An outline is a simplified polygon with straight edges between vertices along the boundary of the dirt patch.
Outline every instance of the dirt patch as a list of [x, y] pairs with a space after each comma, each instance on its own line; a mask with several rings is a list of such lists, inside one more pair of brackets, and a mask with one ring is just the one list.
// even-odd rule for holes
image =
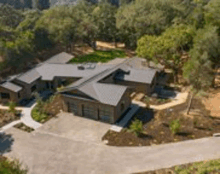
[[[133, 134], [134, 133], [129, 132], [129, 127], [118, 133], [110, 131], [103, 137], [103, 140], [108, 140], [108, 145], [117, 146], [145, 146], [157, 144], [161, 144], [181, 141], [206, 137], [212, 136], [214, 132], [215, 133], [220, 132], [220, 118], [211, 117], [202, 102], [198, 99], [194, 99], [192, 102], [192, 109], [193, 111], [197, 110], [202, 111], [195, 114], [187, 115], [186, 116], [183, 112], [174, 110], [167, 110], [155, 112], [147, 109], [141, 108], [136, 114], [133, 119], [134, 120], [136, 118], [143, 121], [143, 133], [138, 137]], [[173, 134], [170, 129], [170, 123], [174, 120], [179, 120], [180, 128], [177, 134]]]
[[16, 120], [19, 120], [20, 119], [20, 115], [21, 111], [17, 111], [16, 114], [8, 112], [8, 110], [0, 110], [0, 127], [6, 126], [5, 125], [10, 123]]
[[213, 91], [212, 91], [207, 98], [204, 98], [203, 101], [202, 101], [205, 106], [207, 110], [210, 110], [210, 115], [214, 117], [220, 117], [220, 89], [217, 90]]

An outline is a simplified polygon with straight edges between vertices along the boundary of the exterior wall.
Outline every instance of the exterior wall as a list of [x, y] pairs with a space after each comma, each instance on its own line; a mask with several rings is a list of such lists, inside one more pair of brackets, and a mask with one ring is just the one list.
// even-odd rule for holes
[[4, 93], [9, 93], [10, 97], [10, 99], [2, 99], [0, 95], [0, 103], [6, 103], [10, 101], [18, 102], [19, 101], [18, 94], [19, 93], [13, 92], [2, 87], [0, 87], [0, 94], [1, 92]]
[[[126, 91], [116, 107], [114, 106], [103, 104], [87, 98], [82, 98], [82, 96], [78, 97], [72, 97], [68, 95], [62, 95], [64, 108], [64, 111], [69, 112], [68, 103], [71, 104], [71, 103], [76, 105], [77, 109], [76, 113], [73, 113], [78, 116], [83, 116], [83, 112], [82, 114], [83, 107], [88, 106], [93, 108], [94, 109], [94, 113], [92, 117], [88, 117], [96, 120], [104, 121], [103, 120], [103, 118], [101, 116], [101, 112], [103, 109], [108, 111], [108, 112], [110, 116], [110, 121], [109, 119], [108, 123], [115, 123], [116, 120], [120, 118], [120, 117], [129, 107], [131, 103], [131, 100], [129, 96], [129, 91]], [[121, 108], [122, 102], [124, 106], [122, 110]], [[77, 94], [80, 95], [80, 93]]]
[[109, 109], [112, 114], [110, 117], [110, 119], [109, 123], [114, 123], [114, 109], [116, 109], [112, 106], [102, 104], [94, 101], [83, 99], [76, 98], [64, 96], [62, 96], [63, 100], [64, 107], [64, 111], [69, 112], [68, 103], [74, 103], [77, 107], [77, 112], [73, 114], [75, 115], [84, 117], [83, 116], [83, 112], [82, 114], [83, 106], [88, 106], [92, 107], [94, 109], [94, 113], [92, 117], [88, 117], [95, 120], [101, 120], [101, 118], [99, 118], [99, 110], [100, 110], [104, 107]]
[[[130, 107], [131, 103], [130, 92], [129, 93], [128, 89], [121, 99], [118, 104], [115, 108], [114, 121], [114, 122], [118, 120], [125, 111]], [[124, 109], [121, 109], [122, 102], [124, 105]]]
[[16, 79], [12, 81], [14, 82], [12, 83], [18, 84], [18, 85], [23, 87], [22, 96], [23, 99], [28, 99], [32, 97], [33, 92], [31, 91], [31, 87], [35, 85], [36, 85], [36, 90], [34, 91], [40, 91], [42, 88], [42, 84], [40, 79], [35, 80], [35, 81], [30, 84], [27, 84]]

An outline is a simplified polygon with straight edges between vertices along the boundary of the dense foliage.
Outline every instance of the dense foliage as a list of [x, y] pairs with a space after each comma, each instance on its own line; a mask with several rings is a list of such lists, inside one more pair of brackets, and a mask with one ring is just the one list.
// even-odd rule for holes
[[[219, 44], [220, 30], [220, 1], [216, 0], [167, 0], [163, 1], [159, 0], [123, 0], [119, 2], [120, 6], [116, 6], [112, 5], [113, 1], [104, 0], [97, 4], [87, 0], [79, 0], [77, 4], [56, 6], [48, 9], [48, 3], [44, 3], [45, 7], [40, 7], [43, 0], [38, 0], [33, 4], [38, 5], [38, 10], [20, 10], [8, 5], [0, 5], [0, 59], [4, 60], [0, 65], [0, 70], [9, 67], [13, 69], [25, 67], [38, 52], [49, 49], [53, 46], [59, 44], [67, 50], [71, 51], [75, 44], [84, 42], [96, 50], [94, 41], [98, 40], [116, 42], [124, 42], [126, 46], [136, 50], [138, 55], [152, 61], [159, 62], [169, 68], [172, 69], [178, 83], [178, 75], [184, 75], [185, 79], [195, 88], [201, 89], [206, 88], [213, 83], [214, 75], [213, 71], [219, 63], [220, 48]], [[187, 58], [183, 57], [187, 54]], [[24, 1], [28, 3], [28, 0]]]

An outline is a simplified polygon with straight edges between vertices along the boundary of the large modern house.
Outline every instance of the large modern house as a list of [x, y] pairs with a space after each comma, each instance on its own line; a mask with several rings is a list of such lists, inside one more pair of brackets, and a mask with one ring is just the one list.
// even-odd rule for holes
[[76, 115], [103, 121], [109, 123], [113, 123], [120, 118], [120, 117], [129, 107], [131, 103], [131, 99], [130, 97], [131, 93], [135, 91], [150, 94], [153, 92], [157, 79], [157, 69], [147, 68], [139, 68], [136, 63], [140, 62], [139, 58], [122, 59], [118, 63], [96, 64], [98, 63], [75, 64], [67, 64], [68, 61], [73, 58], [73, 56], [63, 52], [42, 63], [25, 73], [10, 77], [0, 84], [0, 102], [14, 101], [19, 103], [21, 101], [32, 97], [34, 92], [40, 92], [46, 90], [55, 90], [59, 87], [64, 86], [59, 92], [62, 96], [65, 111], [74, 113]]

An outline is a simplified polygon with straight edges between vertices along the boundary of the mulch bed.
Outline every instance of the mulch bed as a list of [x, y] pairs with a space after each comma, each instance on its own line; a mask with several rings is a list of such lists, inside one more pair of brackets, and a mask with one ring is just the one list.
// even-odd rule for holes
[[33, 131], [34, 131], [34, 129], [28, 126], [23, 123], [19, 123], [14, 126], [14, 127], [27, 132], [29, 133]]
[[[190, 116], [184, 114], [179, 111], [171, 110], [167, 110], [155, 112], [154, 111], [142, 108], [137, 112], [133, 119], [137, 118], [143, 122], [144, 133], [138, 137], [137, 137], [126, 129], [124, 129], [119, 133], [113, 131], [109, 131], [104, 135], [103, 140], [108, 140], [108, 145], [115, 146], [147, 146], [151, 145], [182, 141], [192, 139], [194, 139], [211, 136], [215, 133], [220, 132], [220, 118], [214, 117], [209, 116], [209, 111], [206, 111], [204, 106], [199, 99], [194, 99], [192, 102], [192, 109], [197, 110], [199, 109], [201, 113], [197, 113], [197, 115], [188, 115]], [[181, 125], [180, 130], [176, 135], [172, 134], [172, 133], [169, 127], [170, 122], [177, 119], [178, 119]]]
[[[152, 105], [160, 105], [168, 103], [172, 101], [171, 99], [164, 99], [151, 97], [147, 97], [149, 98], [149, 104]], [[140, 100], [145, 103], [146, 102], [146, 98], [144, 97]]]
[[19, 120], [20, 119], [20, 115], [21, 111], [17, 111], [15, 114], [13, 113], [8, 112], [8, 110], [2, 110], [1, 108], [0, 113], [0, 128], [6, 125], [7, 124], [8, 124], [16, 120]]

